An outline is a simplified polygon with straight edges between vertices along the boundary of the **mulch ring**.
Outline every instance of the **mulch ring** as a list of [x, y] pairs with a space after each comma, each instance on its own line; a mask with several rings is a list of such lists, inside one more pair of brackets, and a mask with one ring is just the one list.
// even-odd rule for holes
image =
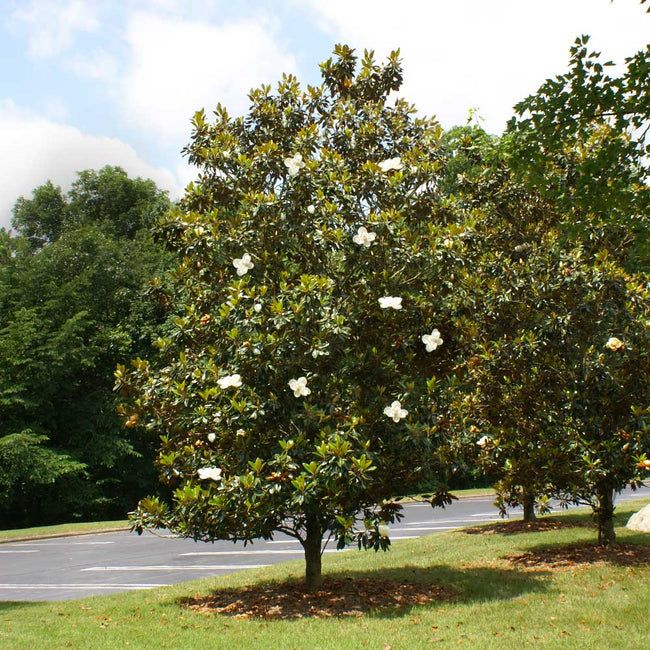
[[593, 527], [593, 523], [578, 521], [568, 521], [560, 519], [546, 518], [546, 517], [529, 522], [525, 522], [521, 520], [508, 521], [462, 529], [465, 534], [477, 534], [486, 535], [499, 534], [508, 535], [535, 532], [539, 532], [552, 531], [566, 528], [587, 527]]
[[635, 567], [650, 565], [650, 547], [630, 544], [616, 544], [612, 546], [602, 546], [592, 543], [580, 543], [566, 546], [554, 547], [532, 551], [518, 555], [508, 556], [504, 558], [519, 567], [530, 568], [544, 568], [558, 570], [564, 570], [597, 563], [604, 563]]
[[182, 604], [192, 610], [207, 614], [217, 614], [244, 619], [295, 619], [307, 617], [321, 618], [338, 617], [358, 617], [371, 610], [396, 609], [438, 601], [448, 600], [455, 595], [452, 589], [431, 584], [357, 578], [342, 579], [326, 579], [318, 591], [306, 592], [303, 584], [298, 582], [273, 583], [251, 587], [217, 591], [205, 596], [197, 596], [184, 600]]

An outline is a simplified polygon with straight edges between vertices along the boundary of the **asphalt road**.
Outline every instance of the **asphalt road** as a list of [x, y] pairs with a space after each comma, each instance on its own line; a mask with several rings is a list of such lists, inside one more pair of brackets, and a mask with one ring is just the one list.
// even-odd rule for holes
[[[208, 576], [255, 568], [302, 557], [302, 548], [295, 540], [279, 534], [271, 541], [260, 540], [246, 547], [228, 542], [205, 543], [171, 537], [162, 538], [148, 533], [141, 536], [126, 532], [120, 532], [0, 544], [0, 601], [60, 601], [94, 595], [157, 587]], [[492, 503], [492, 497], [475, 497], [458, 500], [446, 509], [432, 509], [428, 504], [409, 504], [404, 507], [405, 517], [400, 523], [391, 526], [390, 538], [393, 542], [500, 519]], [[650, 496], [650, 486], [633, 493], [627, 491], [618, 497], [617, 502]], [[339, 551], [327, 548], [325, 552], [358, 552], [356, 548]], [[522, 513], [514, 511], [510, 518], [520, 517]]]

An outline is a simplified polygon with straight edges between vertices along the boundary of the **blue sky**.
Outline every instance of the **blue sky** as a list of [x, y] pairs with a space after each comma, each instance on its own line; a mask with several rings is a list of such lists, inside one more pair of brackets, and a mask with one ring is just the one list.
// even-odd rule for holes
[[403, 94], [425, 114], [436, 115], [445, 128], [466, 121], [469, 108], [477, 108], [487, 129], [498, 134], [511, 114], [512, 105], [537, 88], [546, 77], [565, 71], [571, 41], [581, 33], [591, 33], [593, 45], [616, 62], [646, 44], [650, 19], [636, 0], [379, 0], [203, 0], [0, 0], [0, 226], [8, 226], [14, 201], [48, 179], [67, 188], [78, 170], [118, 163], [133, 175], [149, 176], [176, 198], [193, 175], [179, 152], [189, 139], [189, 119], [195, 110], [222, 102], [235, 114], [246, 110], [246, 94], [250, 86], [277, 81], [283, 71], [295, 72], [304, 83], [318, 83], [318, 63], [329, 56], [335, 42], [345, 42], [354, 47], [375, 49], [380, 56], [400, 46], [406, 71]]

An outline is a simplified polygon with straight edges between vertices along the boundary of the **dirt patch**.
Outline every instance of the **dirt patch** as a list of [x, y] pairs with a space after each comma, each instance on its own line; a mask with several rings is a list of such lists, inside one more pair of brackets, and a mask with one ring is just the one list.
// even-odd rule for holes
[[544, 518], [529, 522], [525, 522], [520, 520], [504, 522], [500, 522], [489, 525], [485, 525], [468, 528], [464, 528], [463, 532], [467, 534], [478, 534], [485, 535], [498, 534], [509, 535], [526, 533], [551, 531], [568, 528], [585, 527], [593, 527], [593, 524], [585, 522], [566, 521], [560, 519]]
[[262, 585], [248, 588], [218, 591], [206, 596], [197, 596], [183, 601], [183, 605], [195, 611], [208, 614], [214, 613], [237, 618], [290, 619], [309, 617], [321, 618], [336, 617], [358, 617], [372, 610], [390, 609], [394, 610], [432, 602], [449, 600], [455, 593], [449, 588], [423, 583], [413, 583], [356, 578], [343, 579], [326, 579], [318, 591], [306, 592], [302, 583], [294, 582]]
[[535, 550], [519, 555], [508, 556], [504, 558], [519, 567], [534, 568], [542, 567], [555, 570], [571, 569], [578, 566], [599, 563], [605, 563], [631, 567], [650, 565], [650, 547], [630, 544], [618, 544], [606, 547], [590, 543], [579, 544]]

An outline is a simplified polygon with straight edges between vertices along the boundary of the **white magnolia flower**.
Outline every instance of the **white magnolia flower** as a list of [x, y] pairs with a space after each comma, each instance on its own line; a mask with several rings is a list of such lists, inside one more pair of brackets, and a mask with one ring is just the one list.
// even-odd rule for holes
[[241, 437], [245, 436], [246, 434], [245, 430], [241, 429], [238, 429], [236, 432], [236, 436]]
[[216, 439], [216, 434], [212, 432], [207, 435], [207, 438], [210, 443], [213, 443]]
[[490, 439], [487, 435], [483, 435], [476, 443], [477, 445], [483, 448], [487, 445]]
[[378, 532], [381, 537], [384, 537], [388, 539], [390, 530], [388, 524], [384, 523], [378, 525]]
[[451, 238], [447, 237], [443, 240], [442, 245], [447, 248], [452, 248], [454, 244], [454, 240]]
[[313, 205], [309, 205], [307, 208], [307, 212], [312, 215], [315, 213], [315, 206]]
[[605, 345], [609, 350], [616, 351], [625, 347], [625, 344], [619, 339], [615, 337], [610, 337]]
[[239, 388], [242, 385], [241, 376], [238, 374], [233, 374], [222, 377], [216, 381], [222, 390], [231, 387]]
[[421, 338], [422, 342], [426, 345], [426, 351], [431, 352], [435, 350], [442, 345], [443, 341], [441, 337], [438, 329], [433, 329], [432, 334], [423, 335]]
[[251, 257], [247, 252], [241, 258], [237, 258], [233, 259], [232, 265], [236, 268], [238, 276], [244, 276], [248, 271], [254, 267]]
[[400, 157], [396, 157], [387, 159], [377, 164], [383, 172], [387, 172], [391, 170], [398, 170], [402, 169], [403, 165]]
[[205, 229], [203, 226], [199, 225], [200, 226], [196, 226], [194, 230], [196, 235], [199, 236], [203, 235], [205, 233]]
[[287, 169], [289, 176], [292, 177], [298, 174], [301, 169], [305, 166], [305, 164], [300, 153], [296, 153], [293, 157], [285, 158], [284, 163]]
[[259, 313], [262, 309], [262, 304], [260, 303], [255, 303], [253, 307], [254, 311], [257, 313]]
[[310, 395], [311, 391], [307, 386], [307, 379], [303, 376], [296, 379], [291, 379], [288, 383], [290, 389], [294, 392], [294, 396], [298, 397]]
[[376, 233], [368, 231], [364, 226], [358, 228], [357, 234], [353, 236], [353, 242], [357, 244], [362, 246], [369, 247], [376, 238]]
[[222, 469], [215, 467], [208, 467], [204, 468], [200, 468], [198, 471], [198, 475], [200, 480], [207, 480], [220, 481], [221, 479]]
[[402, 299], [403, 298], [399, 297], [386, 296], [379, 298], [379, 303], [381, 308], [385, 309], [390, 308], [397, 310], [402, 309]]
[[384, 409], [384, 414], [395, 422], [397, 423], [408, 415], [408, 411], [402, 408], [400, 401], [394, 400], [392, 404]]

